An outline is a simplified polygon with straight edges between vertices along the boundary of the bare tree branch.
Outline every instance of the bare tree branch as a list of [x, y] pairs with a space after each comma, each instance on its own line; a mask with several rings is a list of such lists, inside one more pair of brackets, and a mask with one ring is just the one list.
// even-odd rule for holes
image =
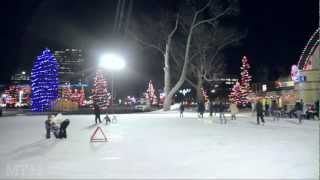
[[193, 88], [197, 88], [197, 85], [190, 80], [189, 78], [186, 78], [186, 80]]
[[144, 46], [152, 48], [158, 51], [163, 54], [166, 52], [163, 50], [158, 46], [157, 46], [154, 44], [147, 42], [143, 41], [143, 40], [138, 38], [138, 37], [133, 34], [135, 33], [132, 33], [129, 29], [129, 35], [134, 38], [135, 41], [143, 45]]

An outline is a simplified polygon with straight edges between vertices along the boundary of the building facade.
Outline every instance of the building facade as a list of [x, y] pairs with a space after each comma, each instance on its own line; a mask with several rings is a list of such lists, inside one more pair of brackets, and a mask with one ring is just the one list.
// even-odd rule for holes
[[60, 67], [59, 68], [59, 76], [60, 82], [61, 84], [68, 83], [75, 83], [83, 82], [85, 74], [84, 73], [84, 69], [85, 63], [81, 49], [66, 49], [64, 50], [54, 51], [54, 55], [58, 62]]
[[320, 40], [319, 38], [320, 28], [318, 28], [311, 37], [303, 50], [301, 55], [297, 66], [298, 68], [298, 73], [296, 74], [292, 73], [293, 79], [295, 82], [295, 89], [298, 93], [299, 99], [302, 99], [306, 103], [311, 104], [320, 99]]
[[15, 74], [11, 76], [11, 82], [14, 84], [28, 84], [30, 80], [30, 73], [23, 70], [21, 71], [19, 71], [15, 73]]

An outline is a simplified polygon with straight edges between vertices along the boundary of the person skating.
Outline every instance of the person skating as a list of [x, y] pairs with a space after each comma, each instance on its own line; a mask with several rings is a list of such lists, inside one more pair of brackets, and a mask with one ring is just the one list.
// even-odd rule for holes
[[68, 119], [64, 119], [61, 113], [59, 113], [54, 117], [52, 119], [52, 128], [51, 128], [56, 138], [67, 138], [67, 127], [69, 126], [70, 122], [70, 120]]
[[205, 110], [205, 106], [203, 101], [202, 101], [198, 103], [198, 108], [199, 118], [203, 118], [204, 112]]
[[106, 114], [104, 118], [105, 122], [106, 120], [106, 124], [107, 126], [110, 122], [111, 124], [111, 120], [108, 114], [108, 112], [106, 112]]
[[251, 110], [252, 116], [255, 116], [256, 104], [253, 100], [251, 103]]
[[226, 124], [227, 122], [227, 120], [225, 116], [225, 111], [226, 107], [225, 109], [225, 104], [221, 102], [220, 101], [218, 108], [220, 115], [219, 116], [221, 125], [222, 124]]
[[263, 110], [263, 106], [261, 102], [262, 101], [258, 101], [256, 105], [257, 119], [257, 124], [259, 125], [260, 124], [260, 120], [259, 120], [260, 118], [262, 123], [264, 126], [265, 121], [264, 120]]
[[318, 120], [320, 120], [319, 113], [319, 109], [320, 111], [319, 106], [319, 100], [316, 101], [314, 107], [315, 105], [315, 112], [316, 110], [315, 116], [317, 116]]
[[46, 136], [47, 139], [50, 139], [51, 137], [51, 133], [52, 123], [51, 118], [52, 120], [52, 115], [48, 115], [47, 120], [45, 122]]
[[212, 101], [209, 102], [209, 108], [210, 116], [212, 119], [214, 109], [214, 105]]
[[265, 103], [265, 112], [264, 110], [265, 114], [266, 117], [270, 115], [269, 114], [270, 108], [269, 110], [270, 107], [268, 103]]
[[239, 113], [239, 110], [236, 104], [235, 103], [231, 103], [230, 105], [231, 119], [232, 120], [236, 120], [236, 114]]
[[182, 101], [179, 108], [180, 112], [180, 118], [183, 118], [184, 109], [185, 109]]
[[276, 101], [272, 101], [272, 103], [270, 109], [271, 114], [273, 118], [273, 121], [277, 120], [278, 121], [281, 115], [281, 113], [279, 109], [279, 107]]
[[67, 138], [67, 130], [66, 130], [70, 123], [70, 120], [68, 119], [67, 119], [63, 120], [63, 121], [60, 125], [59, 138]]
[[100, 114], [101, 114], [99, 106], [96, 104], [94, 104], [94, 107], [95, 121], [96, 124], [99, 122], [97, 121], [98, 119], [100, 124], [101, 122]]
[[303, 100], [299, 101], [301, 102], [296, 102], [295, 106], [294, 110], [295, 108], [295, 113], [298, 119], [298, 121], [301, 125], [302, 121], [302, 117], [303, 109]]

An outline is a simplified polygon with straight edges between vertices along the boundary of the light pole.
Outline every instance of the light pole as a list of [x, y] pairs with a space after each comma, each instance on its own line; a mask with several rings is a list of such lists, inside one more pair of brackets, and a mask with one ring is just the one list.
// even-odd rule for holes
[[116, 54], [109, 53], [101, 56], [99, 63], [99, 67], [107, 69], [111, 71], [111, 81], [112, 85], [111, 90], [111, 105], [113, 105], [114, 95], [114, 71], [117, 71], [122, 69], [125, 67], [125, 63], [124, 59], [120, 56]]

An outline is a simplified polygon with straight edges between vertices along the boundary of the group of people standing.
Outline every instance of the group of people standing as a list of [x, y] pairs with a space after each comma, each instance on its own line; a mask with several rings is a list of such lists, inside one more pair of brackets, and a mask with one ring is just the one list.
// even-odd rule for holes
[[[213, 112], [216, 116], [217, 113], [219, 113], [220, 122], [221, 124], [225, 124], [227, 123], [227, 119], [225, 115], [225, 112], [229, 109], [230, 109], [231, 115], [231, 120], [236, 120], [236, 114], [240, 113], [239, 112], [239, 110], [236, 104], [233, 103], [229, 104], [229, 105], [224, 102], [215, 102], [211, 101], [209, 102], [209, 106], [208, 108], [210, 113], [210, 117], [213, 117]], [[205, 110], [205, 104], [203, 101], [199, 101], [197, 105], [198, 118], [203, 118]], [[180, 119], [181, 117], [182, 119], [185, 108], [183, 103], [182, 101], [179, 108], [180, 112]]]

